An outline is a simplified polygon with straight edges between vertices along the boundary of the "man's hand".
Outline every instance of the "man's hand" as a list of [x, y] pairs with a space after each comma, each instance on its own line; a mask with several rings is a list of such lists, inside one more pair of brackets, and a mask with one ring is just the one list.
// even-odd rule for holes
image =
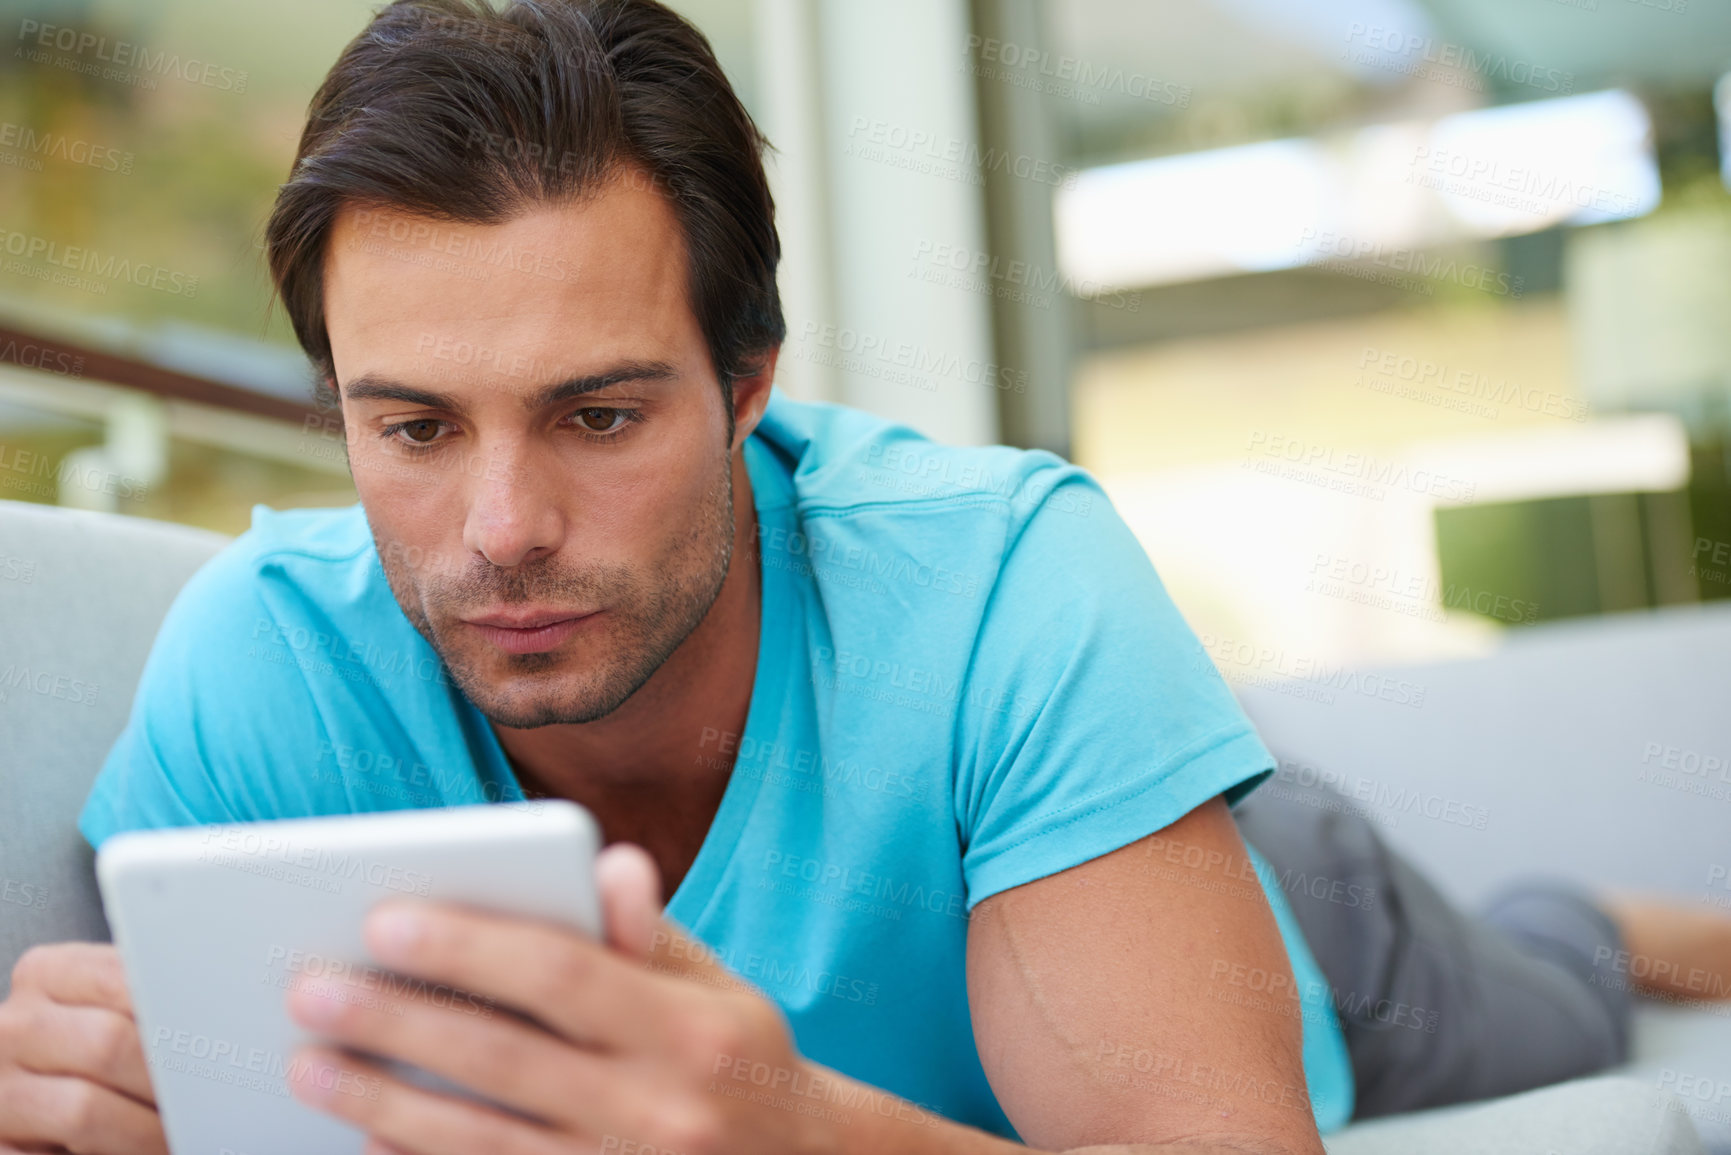
[[[652, 859], [637, 847], [615, 845], [598, 859], [606, 933], [604, 944], [545, 925], [419, 902], [383, 905], [368, 919], [366, 940], [378, 963], [428, 983], [414, 998], [373, 989], [362, 999], [302, 988], [290, 994], [290, 1011], [305, 1027], [344, 1046], [422, 1067], [517, 1111], [528, 1118], [430, 1092], [390, 1076], [379, 1066], [334, 1048], [304, 1048], [289, 1066], [295, 1096], [367, 1130], [381, 1149], [433, 1155], [506, 1152], [751, 1152], [755, 1155], [789, 1155], [836, 1149], [814, 1114], [790, 1109], [789, 1091], [809, 1093], [813, 1080], [858, 1086], [799, 1057], [783, 1014], [771, 1002], [704, 956], [704, 950], [661, 919], [658, 875]], [[447, 997], [452, 987], [474, 995]], [[492, 1008], [494, 999], [517, 1014]]]
[[28, 1150], [66, 1150], [80, 1155], [167, 1155], [168, 1148], [157, 1112], [120, 959], [111, 945], [69, 943], [35, 947], [20, 958], [13, 972], [11, 995], [0, 1007], [0, 1155]]

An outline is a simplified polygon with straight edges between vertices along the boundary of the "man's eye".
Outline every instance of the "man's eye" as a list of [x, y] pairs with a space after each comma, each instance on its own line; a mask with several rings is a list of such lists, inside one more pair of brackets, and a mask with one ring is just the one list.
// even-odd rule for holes
[[399, 427], [399, 431], [411, 442], [419, 444], [427, 444], [436, 439], [439, 433], [441, 422], [429, 419], [423, 419], [402, 423]]
[[611, 432], [622, 424], [624, 419], [624, 412], [617, 409], [601, 407], [590, 407], [578, 411], [573, 416], [577, 423], [586, 431], [596, 433], [604, 433]]

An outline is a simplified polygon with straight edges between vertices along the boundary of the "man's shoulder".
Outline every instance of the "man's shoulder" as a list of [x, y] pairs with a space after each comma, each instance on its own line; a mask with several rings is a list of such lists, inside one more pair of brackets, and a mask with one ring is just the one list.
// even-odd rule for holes
[[[162, 624], [139, 682], [128, 727], [117, 740], [92, 793], [81, 827], [94, 846], [118, 830], [193, 822], [297, 817], [398, 803], [425, 806], [443, 796], [424, 784], [427, 765], [459, 784], [471, 778], [461, 760], [441, 762], [438, 752], [463, 750], [460, 725], [449, 715], [448, 683], [438, 658], [400, 611], [382, 574], [369, 529], [359, 508], [280, 511], [257, 507], [251, 527], [212, 559], [183, 587]], [[356, 803], [355, 790], [368, 790], [375, 799]]]
[[347, 507], [279, 510], [262, 505], [253, 506], [251, 527], [236, 539], [229, 548], [238, 564], [258, 568], [272, 561], [293, 558], [313, 563], [338, 564], [364, 562], [375, 547], [363, 508], [358, 503]]
[[362, 508], [276, 510], [261, 505], [253, 508], [252, 526], [201, 567], [179, 594], [158, 636], [158, 650], [189, 650], [187, 657], [212, 662], [222, 653], [256, 654], [260, 643], [283, 642], [287, 632], [346, 634], [357, 629], [372, 636], [390, 630], [401, 614], [379, 613], [394, 606]]
[[1049, 451], [1000, 445], [954, 445], [937, 442], [904, 423], [836, 403], [797, 401], [775, 393], [758, 431], [789, 468], [789, 487], [782, 495], [807, 515], [844, 514], [859, 509], [919, 518], [942, 510], [992, 511], [1008, 523], [1022, 522], [1044, 506], [1085, 516], [1106, 499], [1087, 472]]
[[263, 585], [286, 581], [315, 598], [339, 590], [342, 576], [366, 572], [375, 565], [376, 550], [364, 514], [359, 504], [343, 508], [277, 510], [260, 504], [252, 509], [252, 525], [202, 567], [188, 586], [208, 608], [231, 604], [253, 604]]
[[[836, 655], [852, 647], [869, 647], [874, 662], [939, 660], [954, 672], [965, 664], [989, 618], [997, 630], [1019, 633], [1035, 619], [1019, 612], [1030, 600], [1049, 598], [1054, 582], [1063, 581], [1073, 600], [1096, 588], [1104, 601], [1117, 590], [1116, 574], [1125, 558], [1146, 559], [1091, 474], [1048, 451], [999, 445], [955, 446], [938, 443], [905, 425], [836, 404], [781, 402], [766, 414], [766, 439], [785, 468], [760, 471], [781, 487], [780, 509], [759, 507], [759, 556], [763, 567], [784, 570], [817, 588], [808, 604], [821, 608]], [[1075, 615], [1062, 619], [1066, 627], [1085, 628]]]
[[181, 590], [157, 634], [138, 693], [157, 723], [171, 718], [210, 736], [220, 734], [243, 765], [272, 732], [284, 730], [272, 743], [299, 750], [322, 734], [373, 733], [393, 718], [425, 714], [444, 702], [448, 680], [438, 657], [403, 614], [383, 574], [368, 525], [360, 508], [279, 511], [260, 506], [253, 510], [253, 526], [205, 564]]

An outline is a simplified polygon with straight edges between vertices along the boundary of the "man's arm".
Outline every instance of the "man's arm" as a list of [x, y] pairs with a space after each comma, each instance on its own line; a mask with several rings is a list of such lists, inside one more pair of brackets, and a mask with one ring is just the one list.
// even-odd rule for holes
[[[1089, 862], [987, 898], [975, 910], [968, 944], [968, 986], [976, 1039], [984, 1068], [1005, 1113], [1031, 1146], [1048, 1150], [1136, 1151], [1134, 1144], [1180, 1144], [1182, 1149], [1317, 1155], [1322, 1151], [1305, 1088], [1299, 1003], [1290, 999], [1290, 1016], [1223, 998], [1220, 963], [1239, 964], [1290, 978], [1289, 963], [1272, 913], [1259, 886], [1227, 868], [1247, 862], [1245, 849], [1224, 803], [1216, 797], [1157, 834]], [[1184, 846], [1188, 867], [1152, 851], [1171, 843]]]

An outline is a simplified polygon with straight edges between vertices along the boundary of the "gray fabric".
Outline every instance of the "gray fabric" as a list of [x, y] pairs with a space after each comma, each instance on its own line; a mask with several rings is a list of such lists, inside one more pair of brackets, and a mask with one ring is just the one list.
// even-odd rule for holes
[[[1731, 890], [1713, 883], [1712, 867], [1726, 863], [1726, 828], [1731, 819], [1731, 772], [1703, 757], [1731, 749], [1731, 661], [1731, 601], [1557, 622], [1507, 631], [1504, 642], [1488, 657], [1386, 671], [1411, 684], [1403, 705], [1361, 690], [1384, 682], [1342, 675], [1321, 693], [1315, 685], [1242, 687], [1238, 695], [1281, 766], [1270, 788], [1327, 766], [1372, 811], [1385, 837], [1453, 902], [1472, 909], [1514, 877], [1561, 876], [1584, 885], [1668, 892], [1686, 903], [1724, 904]], [[1712, 1155], [1731, 1155], [1731, 1097], [1719, 1100], [1717, 1088], [1731, 1086], [1731, 1004], [1674, 1006], [1642, 999], [1635, 1004], [1631, 1061], [1622, 1071], [1660, 1089], [1713, 1087], [1711, 1100], [1683, 1099]]]
[[1581, 888], [1564, 883], [1526, 882], [1507, 888], [1477, 913], [1480, 921], [1516, 941], [1523, 953], [1548, 960], [1567, 973], [1599, 1003], [1600, 1018], [1613, 1026], [1614, 1036], [1608, 1041], [1613, 1063], [1628, 1059], [1635, 988], [1615, 969], [1614, 960], [1625, 945], [1618, 927], [1607, 913]]
[[[1532, 885], [1510, 893], [1493, 911], [1495, 922], [1461, 913], [1382, 840], [1372, 822], [1344, 794], [1294, 783], [1275, 783], [1255, 792], [1234, 811], [1243, 835], [1263, 855], [1279, 879], [1325, 880], [1329, 886], [1285, 886], [1295, 917], [1334, 996], [1355, 1075], [1357, 1119], [1425, 1109], [1512, 1094], [1603, 1071], [1627, 1055], [1629, 993], [1609, 969], [1595, 973], [1595, 958], [1613, 959], [1622, 942], [1609, 919], [1568, 888]], [[1338, 902], [1340, 894], [1374, 896], [1372, 901]]]
[[161, 619], [185, 579], [228, 540], [219, 535], [157, 522], [0, 500], [0, 999], [9, 991], [11, 966], [29, 945], [39, 942], [108, 938], [94, 883], [90, 851], [73, 826], [90, 783], [125, 721], [140, 671]]
[[1676, 1099], [1635, 1078], [1601, 1077], [1572, 1082], [1490, 1102], [1417, 1113], [1357, 1124], [1325, 1139], [1328, 1155], [1700, 1155], [1704, 1149]]

